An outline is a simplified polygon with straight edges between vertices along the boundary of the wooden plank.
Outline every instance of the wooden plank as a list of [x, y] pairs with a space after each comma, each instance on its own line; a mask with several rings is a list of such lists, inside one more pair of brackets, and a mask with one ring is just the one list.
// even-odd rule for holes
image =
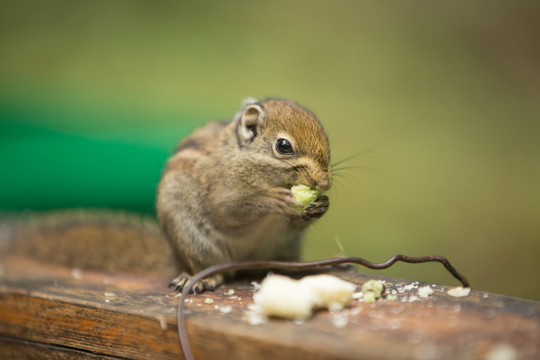
[[[418, 285], [403, 280], [365, 275], [351, 271], [338, 271], [339, 276], [359, 285], [371, 278], [384, 278], [388, 289], [398, 292], [399, 302], [382, 301], [372, 304], [354, 303], [350, 308], [338, 313], [320, 311], [304, 323], [275, 319], [256, 325], [250, 325], [247, 320], [248, 305], [252, 303], [253, 287], [248, 279], [228, 283], [213, 292], [188, 297], [187, 302], [187, 328], [195, 359], [237, 358], [242, 359], [272, 359], [295, 358], [326, 359], [408, 359], [429, 358], [446, 359], [461, 358], [482, 359], [491, 354], [515, 355], [520, 359], [534, 359], [540, 357], [540, 303], [474, 291], [467, 298], [453, 298], [446, 294], [447, 286], [433, 286], [434, 293], [429, 299], [414, 299]], [[81, 358], [177, 359], [182, 357], [176, 326], [176, 307], [179, 299], [167, 289], [168, 276], [135, 276], [127, 274], [113, 276], [96, 272], [82, 272], [39, 264], [20, 258], [3, 259], [3, 274], [0, 278], [0, 346], [16, 357], [61, 358], [72, 354]], [[215, 302], [210, 305], [204, 302], [208, 297]], [[234, 295], [227, 294], [230, 289], [234, 289]]]
[[46, 357], [60, 360], [64, 359], [77, 360], [104, 360], [117, 359], [110, 357], [102, 356], [90, 353], [48, 344], [43, 344], [16, 339], [4, 338], [0, 337], [0, 344], [1, 354], [3, 359], [36, 359], [43, 358], [46, 353]]

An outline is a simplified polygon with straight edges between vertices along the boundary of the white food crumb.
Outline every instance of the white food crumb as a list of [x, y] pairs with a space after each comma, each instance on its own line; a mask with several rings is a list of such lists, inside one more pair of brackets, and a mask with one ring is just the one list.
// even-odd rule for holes
[[363, 293], [361, 292], [357, 292], [352, 294], [352, 299], [359, 299], [363, 297]]
[[504, 343], [501, 343], [496, 345], [487, 353], [486, 358], [488, 360], [516, 360], [519, 358], [517, 350], [512, 346]]
[[341, 328], [345, 327], [348, 323], [348, 319], [347, 317], [338, 315], [334, 315], [332, 318], [332, 323], [335, 327], [340, 328]]
[[83, 273], [81, 269], [77, 268], [73, 268], [71, 274], [74, 279], [81, 280], [83, 277]]
[[251, 312], [247, 314], [247, 320], [249, 324], [254, 326], [259, 325], [266, 322], [266, 318], [262, 315], [258, 313], [254, 312]]
[[447, 294], [454, 297], [464, 297], [468, 296], [471, 290], [470, 288], [456, 287], [453, 288], [447, 291]]
[[220, 312], [224, 314], [230, 313], [232, 311], [232, 307], [230, 306], [223, 306], [220, 308]]
[[210, 298], [206, 298], [205, 301], [206, 304], [210, 305], [214, 303], [214, 300]]
[[409, 291], [415, 288], [415, 284], [413, 283], [411, 283], [411, 284], [403, 286], [403, 288], [405, 291]]
[[433, 292], [432, 288], [428, 286], [424, 286], [424, 287], [419, 288], [417, 293], [420, 298], [428, 298], [431, 294], [432, 296]]
[[255, 281], [252, 281], [251, 284], [252, 285], [254, 289], [252, 290], [256, 291], [260, 289], [261, 284]]
[[230, 296], [235, 294], [235, 290], [233, 289], [229, 289], [226, 293], [226, 295]]
[[357, 308], [353, 308], [350, 312], [351, 315], [354, 316], [358, 315], [362, 310], [362, 308], [360, 307], [355, 307]]

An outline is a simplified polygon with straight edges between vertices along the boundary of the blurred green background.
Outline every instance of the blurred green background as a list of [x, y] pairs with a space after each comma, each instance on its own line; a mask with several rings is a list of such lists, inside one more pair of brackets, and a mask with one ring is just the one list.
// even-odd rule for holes
[[[244, 97], [278, 96], [295, 100], [317, 113], [329, 132], [334, 162], [356, 154], [335, 177], [335, 184], [330, 193], [332, 210], [307, 233], [305, 259], [321, 258], [343, 253], [380, 262], [397, 253], [413, 255], [441, 254], [447, 256], [477, 289], [540, 300], [540, 74], [540, 7], [538, 1], [482, 1], [475, 2], [239, 1], [161, 2], [111, 1], [3, 1], [0, 6], [0, 175], [0, 209], [11, 210], [87, 207], [123, 208], [153, 214], [154, 193], [163, 164], [177, 141], [208, 120], [232, 118]], [[400, 265], [382, 273], [403, 278], [451, 284], [456, 283], [439, 265]]]

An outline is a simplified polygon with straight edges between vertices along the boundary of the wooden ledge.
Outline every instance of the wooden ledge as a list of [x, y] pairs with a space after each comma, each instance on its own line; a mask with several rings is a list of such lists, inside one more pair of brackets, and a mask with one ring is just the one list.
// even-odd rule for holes
[[[365, 275], [350, 271], [339, 271], [338, 276], [360, 285], [371, 278], [385, 279], [388, 289], [401, 290], [398, 301], [382, 301], [372, 304], [363, 304], [355, 300], [350, 308], [334, 314], [322, 310], [303, 323], [274, 319], [255, 325], [249, 324], [248, 305], [252, 303], [253, 287], [248, 280], [238, 280], [224, 285], [212, 293], [208, 292], [187, 298], [187, 328], [195, 359], [452, 359], [456, 358], [483, 359], [498, 355], [505, 359], [535, 359], [540, 357], [540, 303], [474, 291], [466, 298], [452, 298], [445, 293], [448, 287], [436, 285], [432, 296], [427, 299], [415, 298], [417, 290], [411, 281]], [[0, 281], [0, 347], [5, 358], [180, 359], [182, 354], [177, 334], [176, 309], [179, 298], [167, 290], [168, 276], [139, 277], [127, 275], [112, 276], [100, 273], [44, 266], [24, 259], [9, 258], [3, 260]], [[206, 299], [213, 299], [213, 304], [207, 304]]]

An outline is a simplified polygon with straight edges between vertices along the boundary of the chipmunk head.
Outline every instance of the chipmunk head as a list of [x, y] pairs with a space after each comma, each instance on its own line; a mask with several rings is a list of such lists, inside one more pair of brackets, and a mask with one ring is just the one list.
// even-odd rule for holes
[[328, 139], [323, 127], [314, 114], [301, 106], [291, 101], [276, 99], [267, 99], [260, 102], [252, 100], [246, 103], [237, 117], [237, 129], [238, 143], [241, 149], [253, 150], [254, 158], [262, 166], [271, 167], [273, 174], [268, 178], [278, 186], [289, 187], [301, 184], [325, 191], [331, 187], [330, 153]]

